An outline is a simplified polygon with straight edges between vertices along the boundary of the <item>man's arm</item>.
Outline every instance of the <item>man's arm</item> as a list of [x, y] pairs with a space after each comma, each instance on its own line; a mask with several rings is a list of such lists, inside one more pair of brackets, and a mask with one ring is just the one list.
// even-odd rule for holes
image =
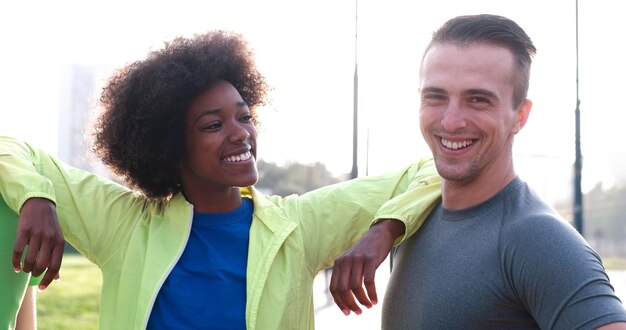
[[597, 328], [597, 330], [626, 330], [626, 322], [614, 322], [616, 323], [611, 323]]
[[28, 286], [20, 308], [17, 316], [16, 325], [16, 330], [32, 330], [37, 329], [36, 308], [36, 291], [33, 286]]

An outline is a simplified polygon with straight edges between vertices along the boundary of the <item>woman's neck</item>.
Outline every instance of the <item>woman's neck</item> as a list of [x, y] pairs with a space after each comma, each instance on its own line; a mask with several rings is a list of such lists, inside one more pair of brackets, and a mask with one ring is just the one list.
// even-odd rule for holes
[[240, 190], [238, 187], [231, 187], [231, 188], [217, 192], [218, 191], [205, 191], [201, 192], [191, 191], [185, 191], [183, 188], [183, 192], [186, 198], [194, 207], [194, 212], [203, 213], [219, 213], [228, 212], [236, 209], [242, 205]]

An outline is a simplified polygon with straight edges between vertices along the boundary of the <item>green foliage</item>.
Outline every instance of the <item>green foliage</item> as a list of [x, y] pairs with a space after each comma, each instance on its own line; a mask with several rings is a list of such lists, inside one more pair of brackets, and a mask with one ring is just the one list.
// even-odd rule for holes
[[586, 232], [590, 235], [600, 237], [605, 237], [610, 240], [623, 240], [626, 236], [626, 225], [623, 216], [626, 212], [626, 188], [613, 188], [609, 190], [604, 190], [601, 185], [598, 185], [586, 194], [583, 201], [584, 205], [584, 213], [587, 219], [587, 228]]
[[44, 292], [38, 292], [37, 301], [38, 329], [98, 329], [98, 313], [102, 276], [100, 270], [81, 255], [65, 254], [62, 264], [61, 273], [61, 281], [54, 281]]
[[323, 164], [318, 162], [310, 165], [306, 165], [298, 163], [290, 163], [283, 168], [273, 163], [259, 160], [257, 164], [259, 172], [259, 180], [255, 186], [259, 189], [276, 195], [285, 196], [292, 194], [302, 194], [320, 187], [336, 183], [341, 181], [330, 173]]

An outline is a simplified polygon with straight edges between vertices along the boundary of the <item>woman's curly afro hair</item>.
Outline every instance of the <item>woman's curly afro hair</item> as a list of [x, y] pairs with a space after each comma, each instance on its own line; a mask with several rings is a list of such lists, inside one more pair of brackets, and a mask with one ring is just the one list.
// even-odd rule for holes
[[256, 122], [255, 107], [265, 103], [268, 88], [264, 78], [257, 70], [254, 60], [254, 55], [241, 35], [220, 30], [196, 35], [190, 38], [177, 37], [159, 50], [151, 51], [144, 60], [127, 65], [110, 78], [100, 97], [103, 112], [95, 122], [93, 151], [115, 174], [120, 176], [133, 188], [140, 190], [150, 199], [164, 201], [180, 191], [179, 166], [185, 149], [184, 132], [187, 109], [193, 100], [218, 80], [228, 81], [237, 89], [249, 107]]

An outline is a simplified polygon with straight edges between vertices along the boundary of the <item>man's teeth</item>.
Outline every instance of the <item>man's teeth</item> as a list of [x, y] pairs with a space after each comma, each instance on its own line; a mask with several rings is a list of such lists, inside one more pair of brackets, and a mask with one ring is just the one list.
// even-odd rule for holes
[[466, 147], [472, 144], [472, 140], [467, 140], [459, 142], [453, 142], [442, 138], [441, 141], [442, 143], [446, 148], [455, 150]]
[[225, 158], [224, 161], [229, 162], [238, 162], [248, 160], [252, 157], [252, 155], [250, 151], [237, 155], [230, 156]]

